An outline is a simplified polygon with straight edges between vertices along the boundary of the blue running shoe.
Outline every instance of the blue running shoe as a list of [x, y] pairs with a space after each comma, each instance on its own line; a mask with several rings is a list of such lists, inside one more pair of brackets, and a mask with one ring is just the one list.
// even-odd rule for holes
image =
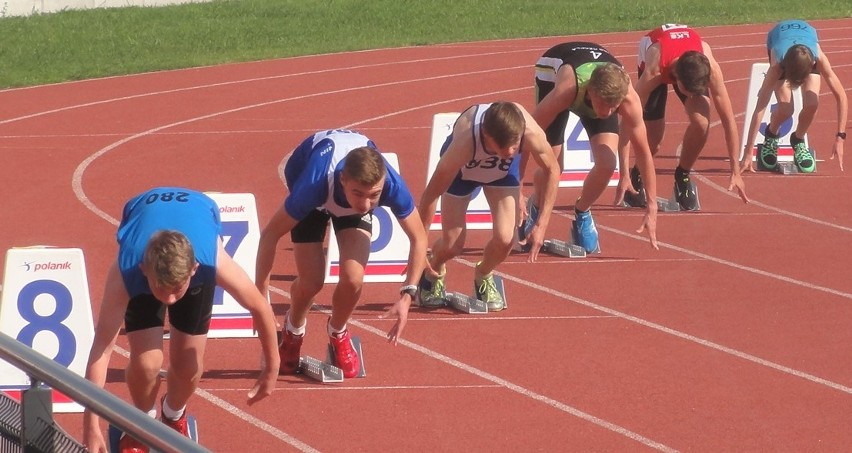
[[526, 205], [527, 207], [527, 216], [523, 224], [519, 227], [518, 232], [518, 241], [524, 241], [530, 233], [534, 227], [536, 223], [539, 216], [539, 210], [533, 203], [528, 201]]
[[582, 247], [589, 253], [600, 253], [598, 234], [595, 224], [590, 211], [580, 212], [575, 209], [575, 219], [572, 223], [572, 235], [573, 243]]

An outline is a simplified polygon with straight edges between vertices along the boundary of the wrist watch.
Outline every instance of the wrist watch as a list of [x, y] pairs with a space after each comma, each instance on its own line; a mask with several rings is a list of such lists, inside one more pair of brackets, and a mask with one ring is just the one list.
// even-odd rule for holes
[[400, 288], [400, 296], [407, 294], [413, 299], [415, 298], [418, 289], [417, 285], [405, 285]]
[[836, 137], [843, 139], [841, 140], [846, 140], [846, 136], [847, 136], [846, 132], [838, 132], [836, 135]]

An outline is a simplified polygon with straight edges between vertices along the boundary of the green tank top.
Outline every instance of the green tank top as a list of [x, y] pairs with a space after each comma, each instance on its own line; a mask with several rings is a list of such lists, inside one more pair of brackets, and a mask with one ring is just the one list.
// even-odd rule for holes
[[607, 62], [588, 62], [574, 68], [577, 87], [577, 93], [573, 103], [569, 108], [569, 111], [581, 117], [598, 119], [592, 107], [586, 103], [586, 94], [589, 80], [593, 72], [597, 67], [609, 63]]

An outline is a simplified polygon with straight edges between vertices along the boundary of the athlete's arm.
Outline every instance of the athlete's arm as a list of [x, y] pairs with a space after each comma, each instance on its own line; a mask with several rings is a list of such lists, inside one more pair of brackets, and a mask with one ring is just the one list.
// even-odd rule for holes
[[520, 105], [516, 104], [524, 114], [526, 123], [522, 147], [524, 153], [529, 153], [531, 157], [543, 171], [546, 179], [540, 199], [536, 200], [539, 205], [539, 215], [535, 225], [529, 235], [528, 243], [531, 245], [528, 261], [533, 262], [537, 259], [555, 202], [561, 171], [560, 166], [547, 140], [545, 132], [528, 112]]
[[[845, 132], [847, 127], [848, 103], [847, 95], [841, 82], [832, 68], [827, 55], [817, 46], [818, 52], [820, 56], [817, 62], [817, 68], [825, 80], [835, 98], [837, 109], [837, 132]], [[837, 156], [841, 171], [843, 171], [843, 146], [845, 140], [839, 137], [835, 137], [832, 152], [832, 160]]]
[[[428, 238], [418, 211], [415, 209], [407, 216], [398, 220], [401, 227], [409, 239], [410, 247], [406, 271], [405, 286], [416, 285], [426, 266], [426, 259], [428, 243]], [[395, 316], [397, 320], [387, 334], [388, 341], [396, 345], [402, 334], [407, 322], [407, 317], [410, 306], [413, 301], [412, 296], [403, 292], [397, 302], [381, 317]]]
[[710, 79], [709, 83], [710, 95], [717, 111], [723, 128], [727, 145], [729, 157], [731, 160], [731, 170], [732, 174], [740, 174], [739, 169], [737, 164], [739, 155], [739, 140], [737, 127], [729, 95], [725, 86], [723, 73], [720, 66], [713, 56], [710, 47], [706, 43], [702, 43], [704, 47], [704, 54], [708, 58], [710, 65]]
[[740, 144], [737, 127], [729, 95], [724, 83], [724, 77], [720, 66], [713, 56], [710, 46], [706, 42], [702, 42], [704, 53], [710, 64], [710, 81], [709, 85], [710, 95], [717, 111], [724, 131], [730, 165], [731, 173], [728, 190], [736, 189], [743, 202], [748, 203], [748, 199], [745, 189], [745, 184], [741, 176], [739, 161], [739, 149]]
[[280, 238], [292, 230], [299, 221], [289, 215], [282, 204], [261, 232], [256, 260], [256, 275], [255, 284], [260, 293], [263, 297], [267, 297], [270, 275], [274, 262], [278, 242]]
[[782, 72], [780, 64], [775, 63], [770, 66], [758, 91], [754, 112], [753, 112], [748, 125], [746, 140], [743, 150], [743, 156], [740, 163], [741, 171], [753, 171], [752, 160], [756, 139], [760, 124], [770, 100], [775, 87], [779, 82]]
[[[107, 371], [113, 348], [127, 309], [129, 298], [116, 260], [111, 266], [107, 275], [103, 296], [95, 329], [92, 346], [89, 354], [86, 371], [86, 378], [97, 386], [102, 388], [105, 384]], [[89, 409], [84, 411], [83, 428], [83, 442], [91, 452], [107, 452], [106, 447], [99, 423], [99, 417]]]
[[[642, 116], [642, 109], [639, 97], [631, 84], [626, 97], [618, 109], [621, 119], [621, 129], [636, 150], [636, 162], [641, 175], [645, 190], [647, 202], [647, 212], [638, 232], [642, 232], [647, 229], [651, 245], [658, 250], [656, 235], [656, 224], [658, 207], [656, 201], [656, 177], [654, 163], [647, 138], [647, 132]], [[627, 173], [626, 165], [622, 167], [624, 173]]]
[[273, 313], [270, 305], [262, 294], [258, 290], [244, 270], [225, 251], [221, 240], [219, 239], [216, 264], [216, 283], [226, 291], [243, 307], [251, 314], [254, 328], [257, 330], [264, 357], [264, 367], [254, 386], [248, 395], [248, 404], [251, 405], [271, 394], [275, 387], [277, 379], [280, 359], [278, 354], [277, 345], [276, 327]]

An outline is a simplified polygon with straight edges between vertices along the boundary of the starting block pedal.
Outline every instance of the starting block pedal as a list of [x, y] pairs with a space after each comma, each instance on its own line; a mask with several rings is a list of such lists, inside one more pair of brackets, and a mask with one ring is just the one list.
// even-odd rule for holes
[[325, 383], [343, 382], [344, 379], [342, 370], [329, 362], [324, 362], [309, 356], [301, 356], [299, 366], [297, 373], [302, 374], [314, 380]]
[[[108, 430], [108, 441], [110, 453], [120, 453], [120, 440], [123, 434], [122, 430], [110, 423]], [[191, 439], [197, 443], [199, 438], [196, 418], [192, 415], [187, 415], [187, 425], [190, 439]], [[156, 453], [153, 449], [151, 453]]]
[[768, 168], [762, 165], [758, 159], [756, 166], [758, 170], [766, 172], [772, 172], [784, 175], [798, 174], [799, 172], [798, 168], [794, 162], [784, 161], [779, 161], [774, 168]]
[[487, 306], [484, 301], [474, 298], [462, 293], [450, 292], [446, 294], [445, 301], [447, 305], [458, 311], [470, 314], [487, 314], [488, 312]]
[[[366, 377], [366, 372], [364, 363], [364, 359], [360, 337], [356, 336], [350, 336], [353, 347], [358, 355], [360, 363], [360, 369], [359, 374], [355, 377], [360, 378]], [[329, 344], [327, 348], [327, 358], [326, 363], [330, 364], [333, 367], [339, 369], [336, 365], [336, 360], [332, 346]], [[341, 381], [343, 377], [341, 371]]]
[[680, 205], [676, 200], [672, 199], [666, 199], [658, 196], [657, 201], [658, 211], [663, 212], [675, 212], [680, 211]]
[[[546, 239], [543, 243], [540, 250], [543, 252], [555, 255], [572, 258], [582, 258], [586, 257], [586, 251], [581, 246], [556, 239]], [[517, 250], [524, 252], [529, 252], [531, 245], [527, 243], [525, 244], [518, 244]]]

